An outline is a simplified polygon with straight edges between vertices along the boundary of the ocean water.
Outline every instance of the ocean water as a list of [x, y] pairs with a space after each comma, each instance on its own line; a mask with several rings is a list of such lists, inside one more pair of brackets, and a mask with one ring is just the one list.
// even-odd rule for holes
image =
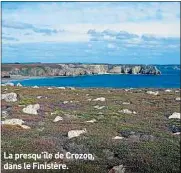
[[159, 70], [161, 70], [162, 74], [160, 75], [133, 75], [113, 74], [87, 76], [67, 77], [56, 77], [42, 78], [23, 80], [18, 81], [14, 81], [12, 82], [16, 84], [20, 82], [23, 86], [57, 86], [55, 87], [62, 86], [83, 87], [83, 88], [90, 87], [94, 87], [92, 88], [98, 87], [105, 88], [103, 87], [116, 88], [180, 88], [180, 71], [179, 66], [174, 66], [168, 65], [170, 66], [157, 66]]

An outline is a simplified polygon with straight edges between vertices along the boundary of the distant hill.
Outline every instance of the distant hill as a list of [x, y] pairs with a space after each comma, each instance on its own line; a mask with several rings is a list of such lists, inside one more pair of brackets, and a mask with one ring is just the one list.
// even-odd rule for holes
[[11, 64], [10, 63], [6, 64], [2, 64], [2, 77], [5, 77], [13, 75], [28, 76], [75, 76], [84, 75], [105, 74], [143, 74], [150, 75], [148, 74], [157, 75], [161, 74], [161, 72], [155, 67], [157, 66], [149, 65], [135, 65], [105, 64], [92, 64], [72, 63], [59, 63], [61, 64], [53, 63], [29, 63], [31, 64], [25, 63], [15, 63]]

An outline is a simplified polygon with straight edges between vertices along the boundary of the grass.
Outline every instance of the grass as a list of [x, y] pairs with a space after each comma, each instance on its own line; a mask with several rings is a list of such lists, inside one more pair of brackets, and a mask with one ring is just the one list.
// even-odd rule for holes
[[20, 105], [24, 105], [35, 104], [36, 103], [36, 99], [35, 98], [31, 98], [26, 97], [22, 98], [19, 102]]
[[[134, 90], [126, 92], [120, 89], [77, 89], [73, 91], [68, 89], [63, 90], [57, 89], [48, 90], [47, 88], [37, 88], [9, 87], [2, 87], [2, 91], [6, 88], [8, 88], [8, 92], [15, 92], [20, 96], [18, 102], [8, 103], [2, 100], [3, 107], [8, 105], [13, 107], [9, 110], [11, 114], [6, 118], [20, 118], [24, 120], [27, 125], [31, 127], [28, 131], [16, 126], [2, 125], [2, 152], [15, 153], [40, 153], [44, 151], [55, 153], [64, 150], [66, 151], [71, 150], [75, 152], [84, 152], [82, 146], [90, 153], [95, 154], [95, 161], [83, 162], [68, 161], [67, 164], [70, 169], [62, 172], [75, 173], [106, 173], [114, 166], [124, 164], [127, 173], [142, 173], [146, 172], [151, 173], [175, 173], [180, 172], [180, 139], [178, 135], [173, 135], [169, 128], [172, 124], [180, 127], [180, 121], [174, 120], [169, 120], [168, 116], [175, 112], [179, 112], [180, 108], [180, 102], [174, 100], [181, 93], [170, 92], [172, 93], [165, 93], [164, 90], [160, 90], [160, 96], [151, 96], [145, 93], [145, 90], [140, 91]], [[153, 135], [156, 139], [152, 141], [140, 141], [134, 142], [128, 139], [118, 140], [113, 140], [112, 138], [119, 135], [121, 131], [133, 131]], [[39, 103], [41, 108], [39, 115], [34, 116], [22, 113], [23, 108], [18, 105], [26, 105]], [[69, 130], [79, 130], [87, 128], [87, 133], [72, 139], [68, 139], [67, 134]], [[52, 122], [57, 115], [64, 117], [67, 113], [79, 117], [76, 119], [64, 120], [56, 123]], [[129, 109], [137, 112], [137, 115], [129, 115], [118, 112], [122, 109]], [[89, 98], [94, 99], [100, 97], [106, 97], [106, 102], [100, 102], [88, 101]], [[54, 170], [31, 170], [27, 172], [35, 172], [61, 172]], [[2, 170], [2, 172], [11, 172], [16, 173], [26, 172], [25, 170]], [[95, 123], [86, 123], [86, 121], [94, 118], [98, 121]], [[98, 110], [93, 107], [97, 105], [106, 107], [104, 109]], [[123, 106], [122, 102], [130, 102], [131, 104]], [[7, 162], [2, 156], [2, 165]], [[73, 101], [66, 104], [62, 104], [64, 101]], [[23, 163], [26, 160], [21, 160], [17, 162]], [[40, 99], [37, 99], [37, 96], [44, 96]], [[101, 111], [102, 113], [101, 118], [99, 118]], [[113, 156], [111, 159], [109, 154]], [[28, 161], [33, 163], [33, 160]], [[48, 162], [53, 161], [48, 159]], [[53, 115], [50, 113], [56, 113]]]

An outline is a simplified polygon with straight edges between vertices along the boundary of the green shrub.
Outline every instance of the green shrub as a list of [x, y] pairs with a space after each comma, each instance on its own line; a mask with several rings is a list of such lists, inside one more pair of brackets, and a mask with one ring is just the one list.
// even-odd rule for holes
[[35, 104], [36, 102], [37, 101], [33, 98], [22, 98], [19, 103], [21, 105]]

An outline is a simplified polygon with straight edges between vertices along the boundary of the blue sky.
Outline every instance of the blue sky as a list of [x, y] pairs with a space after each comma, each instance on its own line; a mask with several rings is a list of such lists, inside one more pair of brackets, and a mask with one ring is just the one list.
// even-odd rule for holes
[[56, 62], [60, 63], [69, 62], [95, 63], [144, 64], [180, 64], [180, 4], [177, 2], [2, 2], [2, 62]]

